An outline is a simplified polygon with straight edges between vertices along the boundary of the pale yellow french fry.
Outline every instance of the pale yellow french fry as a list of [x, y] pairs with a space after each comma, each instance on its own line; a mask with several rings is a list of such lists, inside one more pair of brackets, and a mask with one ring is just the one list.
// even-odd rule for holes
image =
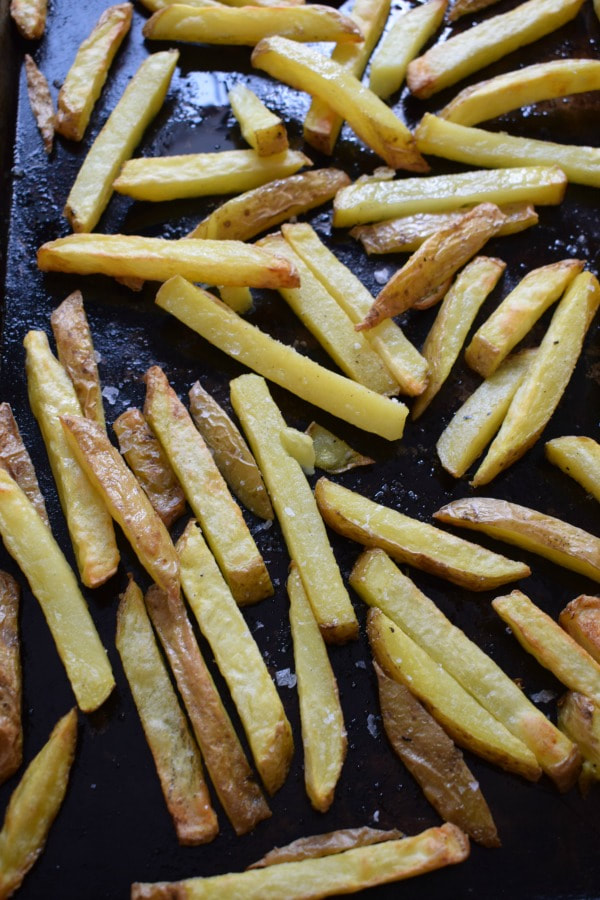
[[559, 165], [570, 182], [600, 188], [600, 148], [564, 144], [515, 136], [504, 133], [489, 132], [482, 129], [460, 125], [430, 114], [426, 112], [415, 132], [415, 138], [419, 149], [425, 156], [429, 154], [464, 163], [487, 167], [517, 167], [525, 165]]
[[177, 50], [169, 50], [151, 55], [142, 63], [87, 154], [67, 199], [64, 213], [74, 232], [88, 232], [93, 230], [107, 205], [113, 190], [113, 183], [123, 162], [129, 158], [140, 141], [146, 128], [161, 107], [179, 56]]
[[553, 205], [562, 202], [567, 184], [566, 175], [558, 167], [530, 166], [518, 168], [472, 171], [458, 174], [396, 180], [392, 182], [374, 181], [352, 185], [339, 191], [334, 202], [334, 227], [344, 227], [424, 212], [444, 212], [472, 204], [491, 202], [499, 205], [516, 202], [528, 202], [540, 205]]
[[29, 101], [47, 154], [51, 153], [53, 146], [55, 127], [55, 111], [47, 80], [30, 55], [26, 54], [24, 60]]
[[[358, 79], [361, 78], [370, 56], [383, 30], [389, 14], [391, 0], [355, 0], [350, 15], [358, 25], [363, 35], [363, 42], [354, 44], [348, 43], [336, 45], [331, 55], [331, 59], [340, 65]], [[304, 138], [307, 143], [326, 155], [331, 155], [343, 123], [343, 119], [324, 99], [314, 96], [304, 122]]]
[[[574, 279], [557, 308], [535, 358], [517, 389], [500, 430], [472, 481], [473, 487], [487, 483], [521, 457], [535, 442], [551, 417], [565, 390], [581, 351], [586, 332], [600, 303], [600, 285], [595, 276], [588, 272], [583, 272]], [[540, 392], [540, 385], [544, 385], [544, 390]], [[560, 353], [555, 349], [561, 347]]]
[[242, 286], [222, 286], [218, 287], [220, 299], [225, 303], [237, 314], [242, 315], [250, 311], [253, 306], [253, 298], [250, 288]]
[[449, 21], [454, 21], [461, 17], [459, 16], [470, 14], [487, 8], [490, 6], [495, 4], [499, 0], [453, 0], [451, 8], [448, 17]]
[[0, 469], [0, 532], [6, 548], [18, 564], [26, 577], [32, 592], [40, 604], [80, 708], [86, 713], [98, 708], [110, 694], [115, 684], [110, 665], [85, 601], [72, 571], [51, 532], [20, 488], [4, 470]]
[[234, 313], [214, 297], [179, 277], [166, 283], [157, 295], [155, 302], [216, 346], [250, 368], [307, 401], [356, 426], [375, 433], [389, 440], [396, 440], [402, 436], [407, 410], [405, 406], [393, 399], [379, 395], [319, 365], [288, 346], [278, 342]]
[[447, 5], [447, 0], [430, 0], [421, 6], [412, 9], [396, 17], [391, 27], [380, 43], [371, 61], [369, 81], [369, 88], [381, 98], [386, 98], [398, 90], [404, 81], [408, 65], [441, 25]]
[[292, 427], [287, 426], [280, 432], [280, 439], [284, 450], [298, 462], [306, 475], [313, 475], [315, 470], [316, 456], [315, 448], [312, 439], [308, 433], [300, 431]]
[[45, 503], [31, 458], [23, 442], [18, 426], [9, 403], [0, 403], [0, 467], [4, 468], [17, 483], [37, 510], [44, 522], [49, 525]]
[[576, 748], [527, 698], [525, 694], [499, 666], [458, 628], [451, 623], [437, 606], [380, 550], [368, 550], [359, 557], [350, 577], [350, 584], [369, 606], [378, 608], [451, 675], [493, 716], [529, 748], [544, 771], [564, 790], [570, 787], [578, 773], [579, 761]]
[[31, 331], [25, 337], [27, 381], [30, 404], [41, 430], [74, 550], [81, 579], [87, 587], [97, 587], [113, 576], [118, 566], [119, 556], [111, 518], [102, 498], [76, 460], [68, 445], [59, 418], [63, 415], [81, 416], [81, 409], [74, 388], [66, 372], [51, 352], [45, 332]]
[[288, 150], [288, 140], [285, 126], [281, 119], [269, 110], [259, 98], [244, 84], [238, 83], [228, 92], [228, 98], [233, 112], [239, 124], [243, 137], [260, 156], [268, 156]]
[[42, 851], [52, 824], [60, 810], [66, 791], [71, 767], [74, 759], [77, 736], [77, 715], [74, 709], [56, 723], [48, 741], [28, 766], [9, 802], [0, 836], [0, 897], [9, 898], [16, 891]]
[[47, 0], [11, 0], [10, 9], [10, 14], [18, 29], [21, 36], [29, 40], [37, 40], [41, 38], [44, 32], [45, 28], [47, 12]]
[[132, 3], [123, 3], [107, 8], [102, 14], [90, 35], [79, 46], [75, 59], [67, 75], [59, 93], [57, 105], [56, 130], [65, 137], [78, 142], [82, 139], [90, 119], [93, 108], [101, 92], [107, 77], [110, 66], [123, 40], [129, 31], [132, 17]]
[[600, 444], [591, 438], [583, 436], [570, 436], [553, 439], [545, 444], [545, 451], [547, 459], [573, 478], [583, 486], [586, 491], [600, 501]]
[[[361, 282], [321, 241], [312, 227], [305, 222], [292, 225], [284, 225], [282, 229], [285, 238], [352, 321], [355, 325], [367, 314], [374, 299]], [[365, 333], [366, 340], [379, 355], [399, 385], [403, 393], [413, 395], [421, 393], [426, 384], [428, 367], [423, 357], [407, 339], [398, 325], [389, 319]]]
[[410, 63], [408, 69], [408, 86], [415, 95], [423, 99], [451, 85], [519, 48], [541, 38], [562, 26], [576, 15], [583, 4], [583, 0], [528, 0], [508, 12], [488, 19], [433, 47], [422, 56]]
[[182, 882], [150, 884], [136, 883], [132, 885], [131, 900], [157, 900], [167, 892], [183, 900], [221, 900], [225, 897], [242, 897], [247, 900], [314, 900], [337, 893], [352, 893], [362, 889], [408, 878], [462, 861], [469, 856], [468, 837], [457, 827], [448, 823], [398, 841], [393, 840], [314, 859], [309, 859], [219, 876], [193, 878]]
[[408, 129], [378, 97], [361, 84], [359, 80], [340, 64], [324, 57], [316, 51], [282, 37], [273, 37], [262, 40], [255, 48], [252, 55], [253, 65], [295, 88], [306, 91], [328, 103], [339, 115], [343, 116], [359, 137], [387, 162], [388, 166], [419, 172], [426, 172], [429, 168], [416, 149], [413, 136]]
[[180, 560], [182, 587], [202, 633], [209, 643], [220, 671], [228, 686], [242, 723], [259, 773], [268, 792], [272, 794], [280, 788], [286, 778], [293, 753], [293, 741], [292, 732], [277, 691], [251, 632], [195, 522], [191, 521], [177, 543], [177, 550]]
[[572, 601], [559, 614], [559, 624], [600, 664], [600, 597], [582, 594]]
[[476, 257], [459, 274], [444, 299], [434, 322], [427, 336], [421, 352], [429, 364], [429, 379], [425, 390], [415, 401], [411, 413], [413, 420], [419, 417], [442, 387], [459, 355], [470, 328], [482, 304], [494, 288], [504, 271], [506, 265], [502, 260], [486, 257]]
[[354, 450], [343, 440], [316, 422], [312, 422], [305, 433], [310, 436], [313, 446], [314, 466], [323, 470], [330, 474], [339, 474], [359, 466], [374, 464], [375, 460], [365, 456]]
[[555, 302], [559, 299], [567, 287], [582, 270], [584, 264], [583, 260], [567, 259], [530, 271], [496, 308], [487, 320], [477, 330], [465, 352], [465, 359], [468, 365], [486, 379], [495, 371], [511, 350], [531, 329], [540, 316]]
[[22, 707], [22, 678], [19, 627], [18, 621], [20, 597], [20, 588], [15, 579], [5, 571], [0, 571], [0, 756], [0, 785], [21, 766], [23, 743]]
[[323, 813], [331, 806], [346, 754], [347, 738], [337, 685], [324, 642], [304, 588], [297, 566], [292, 564], [287, 584], [287, 588], [290, 601], [290, 621], [294, 650], [294, 658], [299, 700], [304, 754], [304, 770], [305, 786], [313, 807]]
[[231, 402], [247, 436], [264, 478], [291, 558], [297, 564], [303, 585], [322, 634], [327, 642], [342, 643], [358, 635], [358, 625], [350, 599], [344, 585], [310, 486], [297, 460], [284, 449], [281, 439], [286, 423], [271, 397], [263, 379], [255, 375], [245, 375], [231, 381]]
[[437, 115], [449, 121], [468, 126], [497, 117], [520, 107], [577, 93], [600, 89], [600, 61], [592, 59], [557, 59], [549, 62], [536, 64], [510, 72], [465, 88], [445, 107]]
[[346, 376], [362, 384], [371, 390], [384, 395], [398, 394], [399, 387], [380, 357], [363, 336], [357, 333], [352, 320], [345, 310], [329, 292], [322, 282], [288, 242], [280, 235], [272, 235], [260, 240], [259, 245], [289, 261], [291, 266], [298, 270], [301, 285], [297, 288], [280, 288], [279, 292], [297, 316]]
[[[305, 0], [227, 0], [223, 0], [227, 6], [277, 6], [288, 5], [292, 6], [304, 4]], [[143, 6], [151, 12], [155, 12], [168, 6], [175, 4], [179, 0], [141, 0]], [[185, 5], [197, 8], [224, 5], [220, 0], [186, 0]]]

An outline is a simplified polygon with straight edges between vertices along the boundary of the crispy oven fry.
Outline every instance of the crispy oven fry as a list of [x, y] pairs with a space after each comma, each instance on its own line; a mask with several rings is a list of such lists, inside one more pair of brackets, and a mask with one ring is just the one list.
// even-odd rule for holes
[[21, 766], [23, 734], [21, 707], [22, 703], [22, 683], [18, 616], [20, 591], [18, 583], [7, 573], [0, 570], [0, 785]]
[[403, 833], [395, 829], [385, 831], [364, 826], [355, 828], [343, 829], [327, 833], [304, 838], [300, 838], [285, 846], [275, 848], [247, 868], [253, 869], [286, 862], [292, 862], [331, 855], [361, 846], [366, 846], [391, 840], [397, 840], [403, 837]]
[[238, 83], [228, 92], [228, 98], [233, 112], [239, 124], [243, 137], [252, 148], [256, 150], [259, 156], [267, 156], [282, 152], [288, 149], [288, 140], [285, 126], [281, 119], [267, 108], [254, 92], [242, 83]]
[[559, 616], [559, 624], [600, 664], [600, 597], [588, 595], [580, 595], [569, 603], [562, 611]]
[[47, 513], [43, 496], [41, 492], [33, 464], [22, 440], [18, 426], [9, 403], [0, 403], [0, 466], [9, 473], [26, 495], [38, 512], [45, 524], [49, 524]]
[[37, 40], [41, 38], [45, 29], [47, 10], [47, 0], [11, 0], [10, 9], [10, 13], [21, 35], [28, 40]]
[[545, 450], [547, 459], [556, 465], [564, 472], [568, 474], [582, 485], [586, 491], [600, 501], [600, 444], [591, 438], [583, 436], [567, 436], [554, 439], [546, 443]]
[[31, 107], [33, 113], [44, 144], [47, 155], [52, 152], [55, 128], [55, 115], [54, 106], [47, 81], [45, 77], [29, 54], [25, 54], [24, 60], [28, 94]]

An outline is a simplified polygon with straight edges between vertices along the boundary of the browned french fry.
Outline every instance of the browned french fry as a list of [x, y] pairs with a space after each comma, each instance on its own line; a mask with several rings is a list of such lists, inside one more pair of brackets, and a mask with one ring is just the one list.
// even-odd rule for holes
[[20, 589], [15, 579], [6, 572], [0, 571], [0, 784], [18, 769], [22, 760], [22, 749], [23, 735], [21, 709], [22, 695], [22, 687], [18, 614]]
[[588, 595], [580, 595], [569, 603], [562, 611], [559, 616], [559, 624], [600, 664], [600, 597]]
[[11, 0], [10, 13], [21, 35], [25, 38], [31, 40], [37, 40], [42, 37], [45, 29], [47, 9], [47, 0]]
[[6, 470], [20, 487], [38, 512], [45, 524], [49, 524], [47, 513], [43, 496], [41, 492], [33, 464], [23, 442], [15, 419], [9, 403], [0, 403], [0, 466]]
[[291, 862], [331, 855], [361, 846], [367, 846], [389, 840], [397, 840], [403, 837], [402, 833], [395, 829], [385, 831], [364, 826], [356, 828], [345, 829], [304, 838], [300, 838], [285, 846], [274, 848], [263, 857], [248, 867], [248, 870], [286, 862]]
[[28, 94], [31, 107], [39, 130], [41, 135], [47, 155], [51, 153], [53, 146], [55, 127], [55, 111], [47, 80], [30, 55], [25, 54], [25, 66]]

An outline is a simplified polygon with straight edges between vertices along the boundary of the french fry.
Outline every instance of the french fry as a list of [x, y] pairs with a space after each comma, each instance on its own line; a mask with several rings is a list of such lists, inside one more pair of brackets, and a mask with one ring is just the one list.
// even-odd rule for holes
[[52, 534], [28, 499], [8, 473], [0, 468], [0, 532], [6, 548], [19, 565], [41, 607], [80, 708], [86, 713], [98, 709], [114, 688], [114, 680], [108, 659], [74, 575]]
[[330, 474], [339, 474], [359, 466], [374, 464], [374, 460], [361, 454], [350, 447], [347, 443], [319, 424], [312, 422], [309, 426], [306, 433], [310, 436], [313, 444], [315, 460], [314, 465]]
[[49, 524], [47, 513], [43, 496], [41, 492], [33, 464], [22, 440], [18, 426], [9, 403], [0, 403], [0, 466], [6, 470], [21, 488], [38, 512], [45, 524]]
[[[264, 6], [301, 5], [306, 0], [228, 0], [224, 5], [231, 6]], [[141, 0], [142, 4], [151, 12], [156, 12], [159, 10], [178, 2], [178, 0]], [[199, 8], [211, 6], [219, 6], [223, 4], [219, 0], [186, 0], [185, 5]]]
[[583, 436], [567, 436], [554, 439], [546, 443], [545, 448], [546, 458], [582, 485], [586, 491], [600, 501], [600, 444], [591, 438]]
[[304, 770], [305, 786], [313, 808], [321, 812], [326, 812], [333, 802], [335, 788], [339, 778], [346, 754], [347, 738], [337, 685], [324, 642], [307, 596], [296, 564], [292, 563], [287, 585], [290, 602], [290, 621], [294, 650], [294, 658], [298, 689], [304, 753]]
[[231, 381], [231, 402], [249, 441], [265, 480], [291, 559], [297, 564], [303, 586], [322, 634], [327, 642], [342, 643], [358, 637], [358, 625], [352, 605], [345, 587], [309, 484], [299, 464], [285, 449], [280, 437], [287, 424], [273, 401], [263, 379], [255, 375], [245, 375]]
[[189, 391], [190, 411], [195, 424], [212, 454], [216, 464], [232, 491], [244, 506], [262, 519], [270, 520], [275, 517], [262, 476], [254, 458], [238, 428], [224, 410], [208, 392], [204, 390], [198, 380]]
[[145, 595], [146, 607], [169, 662], [214, 788], [237, 835], [245, 834], [271, 814], [212, 679], [201, 654], [181, 599], [173, 604], [161, 589], [154, 584]]
[[80, 169], [67, 199], [64, 213], [74, 232], [88, 232], [93, 231], [110, 199], [113, 189], [113, 183], [124, 161], [129, 158], [140, 141], [145, 130], [161, 107], [179, 56], [177, 50], [169, 50], [151, 55], [142, 63], [92, 145]]
[[203, 529], [210, 547], [237, 602], [242, 605], [257, 602], [272, 594], [273, 588], [263, 559], [246, 524], [239, 507], [233, 498], [207, 446], [186, 409], [170, 386], [162, 370], [154, 365], [146, 374], [146, 395], [144, 414], [162, 446], [176, 474], [190, 505]]
[[440, 309], [423, 345], [422, 354], [429, 363], [429, 379], [425, 390], [416, 400], [411, 413], [413, 419], [418, 418], [438, 392], [447, 378], [461, 350], [467, 335], [482, 304], [494, 288], [504, 271], [506, 264], [498, 259], [479, 256], [470, 262], [459, 274], [442, 302]]
[[399, 89], [404, 80], [409, 62], [416, 57], [419, 52], [441, 25], [447, 5], [447, 0], [430, 0], [419, 7], [416, 7], [396, 17], [391, 27], [380, 43], [371, 61], [369, 81], [369, 89], [382, 98], [386, 98]]
[[459, 746], [470, 750], [490, 762], [532, 781], [539, 780], [541, 770], [533, 753], [500, 722], [486, 710], [440, 665], [379, 609], [368, 610], [367, 631], [372, 652], [378, 664], [389, 677], [405, 685]]
[[47, 81], [45, 77], [29, 54], [25, 54], [24, 60], [28, 95], [32, 111], [42, 138], [47, 155], [52, 152], [55, 128], [55, 115], [54, 106]]
[[298, 277], [287, 262], [254, 246], [237, 241], [173, 240], [127, 235], [74, 234], [45, 244], [38, 250], [38, 266], [44, 271], [59, 271], [83, 274], [102, 274], [164, 281], [179, 274], [192, 280], [217, 284], [275, 288], [281, 285], [293, 286], [298, 284]]
[[435, 527], [407, 516], [322, 477], [316, 484], [315, 495], [321, 514], [329, 526], [339, 533], [367, 546], [381, 548], [399, 562], [411, 565], [466, 588], [476, 591], [491, 589], [509, 581], [527, 577], [530, 573], [529, 567], [491, 552], [477, 545], [460, 539]]
[[438, 232], [427, 239], [402, 268], [398, 270], [381, 290], [364, 319], [357, 327], [361, 330], [370, 328], [385, 319], [403, 312], [433, 292], [478, 252], [488, 239], [496, 235], [505, 218], [495, 204], [480, 204], [464, 216], [458, 225]]
[[79, 416], [63, 415], [60, 419], [68, 444], [77, 460], [104, 501], [109, 512], [122, 529], [133, 548], [140, 562], [152, 578], [163, 588], [170, 598], [177, 598], [179, 593], [179, 576], [177, 556], [166, 528], [154, 510], [146, 495], [119, 453], [110, 442], [104, 430], [94, 422]]
[[65, 137], [75, 141], [82, 140], [91, 116], [93, 108], [102, 90], [113, 60], [121, 44], [131, 27], [132, 11], [132, 3], [122, 3], [108, 8], [103, 12], [91, 33], [79, 47], [74, 61], [59, 92], [57, 105], [56, 130]]
[[579, 748], [583, 757], [583, 765], [579, 780], [579, 787], [585, 795], [591, 783], [600, 779], [600, 710], [591, 699], [578, 692], [569, 691], [558, 701], [558, 713], [557, 717], [558, 725]]
[[59, 419], [61, 415], [81, 416], [81, 409], [73, 386], [66, 372], [51, 352], [44, 331], [29, 331], [25, 338], [27, 380], [30, 405], [41, 430], [74, 550], [81, 579], [86, 587], [97, 587], [113, 576], [118, 566], [119, 556], [111, 518], [102, 498], [74, 457], [68, 445]]
[[358, 828], [342, 829], [336, 831], [304, 838], [300, 838], [283, 847], [276, 847], [259, 860], [246, 868], [250, 869], [261, 868], [266, 866], [315, 858], [331, 855], [361, 846], [367, 846], [385, 841], [402, 839], [403, 834], [394, 828], [386, 831], [363, 826]]
[[242, 315], [250, 311], [253, 306], [253, 300], [250, 288], [243, 286], [222, 286], [218, 287], [220, 299], [235, 312]]
[[524, 693], [500, 667], [459, 629], [452, 624], [435, 604], [380, 550], [370, 550], [363, 553], [355, 565], [350, 577], [350, 583], [367, 605], [378, 608], [442, 667], [493, 716], [497, 719], [534, 754], [540, 766], [555, 782], [562, 791], [571, 787], [579, 769], [579, 757], [571, 742], [529, 701]]
[[282, 37], [264, 38], [255, 48], [252, 55], [252, 64], [293, 87], [307, 92], [322, 99], [336, 112], [345, 118], [356, 134], [394, 169], [400, 168], [423, 173], [429, 168], [416, 149], [411, 132], [379, 98], [362, 85], [358, 79], [337, 62], [325, 58], [316, 51]]
[[496, 308], [487, 320], [477, 330], [465, 352], [465, 359], [468, 365], [485, 378], [493, 374], [511, 350], [530, 330], [541, 315], [561, 297], [567, 287], [582, 270], [585, 262], [575, 259], [567, 259], [530, 271]]
[[172, 818], [179, 842], [185, 845], [194, 845], [210, 841], [218, 835], [218, 824], [203, 775], [201, 755], [194, 740], [161, 656], [145, 609], [141, 589], [130, 579], [127, 589], [121, 597], [117, 617], [116, 644], [142, 725], [147, 742], [153, 757], [167, 807]]
[[254, 639], [204, 540], [197, 524], [191, 520], [177, 544], [183, 589], [202, 633], [209, 643], [220, 671], [228, 686], [242, 723], [260, 776], [269, 794], [275, 793], [285, 781], [293, 753], [293, 741], [292, 732], [277, 691]]
[[424, 99], [466, 77], [476, 71], [500, 59], [509, 53], [550, 33], [574, 18], [583, 4], [583, 0], [528, 0], [508, 12], [488, 19], [433, 47], [420, 57], [409, 64], [407, 81], [411, 92], [420, 98]]
[[238, 83], [228, 92], [228, 98], [233, 112], [239, 124], [243, 137], [260, 156], [267, 156], [282, 152], [288, 149], [288, 140], [285, 126], [281, 119], [269, 110], [257, 96], [247, 87], [243, 83]]
[[[574, 279], [557, 308], [535, 358], [517, 389], [500, 430], [472, 481], [472, 486], [479, 486], [487, 483], [521, 457], [535, 442], [551, 417], [565, 390], [578, 358], [586, 332], [600, 303], [600, 286], [595, 276], [588, 272], [583, 272]], [[540, 384], [544, 384], [544, 391], [539, 390]], [[557, 345], [562, 350], [557, 353]]]
[[156, 296], [156, 304], [171, 313], [224, 352], [234, 357], [255, 371], [309, 402], [359, 427], [391, 440], [401, 438], [407, 411], [406, 407], [394, 400], [377, 394], [319, 365], [288, 346], [281, 344], [238, 316], [209, 294], [193, 286], [180, 277], [166, 283]]
[[376, 181], [357, 183], [339, 191], [335, 198], [333, 226], [344, 227], [424, 212], [439, 212], [454, 211], [465, 205], [489, 202], [499, 205], [516, 202], [527, 202], [539, 205], [558, 204], [562, 201], [567, 183], [566, 175], [558, 167], [528, 166], [506, 170], [474, 171], [423, 178], [410, 178], [393, 181]]
[[351, 893], [366, 888], [408, 878], [463, 861], [469, 854], [468, 838], [455, 826], [447, 824], [398, 841], [393, 840], [316, 859], [310, 859], [241, 872], [171, 883], [146, 884], [136, 883], [132, 885], [131, 900], [158, 900], [169, 896], [189, 900], [240, 896], [247, 900], [263, 900], [267, 897], [279, 900], [312, 900], [337, 893]]
[[559, 165], [570, 182], [596, 187], [600, 187], [600, 148], [566, 144], [520, 137], [504, 133], [497, 133], [453, 123], [426, 112], [415, 131], [415, 139], [422, 154], [438, 156], [463, 163], [487, 167], [519, 167], [525, 165]]
[[559, 624], [600, 664], [600, 597], [588, 595], [580, 595], [568, 604], [559, 615]]
[[22, 701], [22, 683], [18, 618], [20, 590], [17, 582], [7, 573], [0, 570], [0, 785], [21, 766], [22, 758], [23, 730], [21, 709]]
[[45, 29], [47, 10], [47, 0], [11, 0], [10, 9], [10, 14], [18, 29], [21, 36], [29, 40], [37, 40], [41, 38]]
[[19, 784], [11, 796], [0, 836], [0, 897], [7, 898], [18, 888], [42, 851], [52, 824], [58, 813], [66, 792], [70, 771], [74, 758], [77, 735], [77, 715], [74, 708], [56, 724], [47, 742], [28, 766]]
[[449, 22], [457, 20], [460, 16], [476, 12], [495, 4], [499, 0], [452, 0], [452, 5], [448, 15]]
[[315, 463], [316, 457], [314, 445], [310, 436], [306, 433], [292, 427], [286, 426], [281, 430], [280, 439], [284, 451], [296, 460], [307, 475], [313, 475], [315, 470]]

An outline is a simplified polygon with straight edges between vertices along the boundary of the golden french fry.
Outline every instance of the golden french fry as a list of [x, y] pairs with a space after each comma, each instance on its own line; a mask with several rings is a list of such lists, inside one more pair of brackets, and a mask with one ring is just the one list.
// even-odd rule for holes
[[497, 0], [453, 0], [451, 8], [448, 17], [449, 21], [454, 21], [460, 17], [460, 16], [473, 13], [489, 7], [499, 1]]
[[47, 10], [47, 0], [11, 0], [10, 9], [10, 14], [18, 29], [21, 36], [29, 40], [37, 40], [41, 38], [45, 29]]
[[146, 128], [161, 107], [179, 56], [175, 49], [150, 55], [140, 66], [87, 154], [67, 199], [64, 213], [74, 232], [89, 232], [94, 229], [108, 203], [113, 190], [113, 183], [123, 162], [129, 158], [140, 141]]
[[557, 719], [559, 727], [579, 748], [583, 757], [583, 765], [579, 780], [579, 785], [583, 793], [586, 794], [591, 782], [600, 780], [600, 710], [591, 699], [578, 692], [569, 691], [558, 701], [558, 712]]
[[267, 156], [282, 152], [288, 149], [288, 140], [285, 126], [281, 119], [269, 110], [259, 98], [244, 84], [238, 83], [228, 92], [228, 98], [235, 117], [239, 123], [242, 135], [247, 142], [261, 156]]
[[0, 570], [0, 784], [18, 769], [22, 761], [22, 752], [23, 734], [21, 708], [22, 700], [22, 684], [18, 616], [20, 591], [18, 583], [6, 572]]
[[260, 868], [285, 862], [291, 862], [328, 856], [361, 846], [366, 846], [390, 840], [397, 840], [403, 837], [402, 833], [395, 829], [385, 831], [363, 826], [357, 828], [343, 829], [323, 834], [298, 839], [285, 846], [274, 848], [258, 861], [246, 868], [251, 869]]
[[600, 664], [600, 597], [588, 595], [580, 595], [568, 604], [559, 615], [559, 624]]
[[79, 47], [74, 61], [59, 92], [57, 105], [56, 130], [65, 137], [78, 142], [82, 139], [90, 119], [93, 108], [102, 90], [113, 60], [124, 38], [130, 30], [132, 15], [132, 3], [123, 3], [108, 8], [103, 12], [91, 33]]
[[220, 299], [235, 312], [242, 315], [250, 311], [253, 306], [253, 298], [250, 288], [243, 286], [225, 286], [221, 285], [218, 288]]
[[0, 466], [6, 470], [21, 488], [38, 512], [45, 524], [49, 524], [47, 513], [43, 496], [41, 492], [33, 464], [22, 440], [18, 426], [9, 403], [0, 403]]
[[218, 824], [203, 775], [201, 755], [194, 740], [161, 656], [145, 609], [141, 589], [130, 579], [127, 589], [121, 597], [117, 615], [116, 644], [142, 725], [156, 768], [167, 807], [172, 818], [178, 839], [183, 845], [194, 845], [210, 841], [218, 835]]
[[312, 440], [314, 451], [314, 465], [330, 474], [339, 474], [359, 466], [374, 464], [375, 460], [365, 456], [354, 450], [343, 440], [316, 422], [312, 422], [306, 432]]
[[52, 152], [55, 128], [55, 111], [47, 80], [30, 55], [25, 53], [24, 60], [29, 101], [47, 154]]
[[582, 485], [586, 491], [600, 501], [600, 444], [591, 438], [583, 436], [567, 436], [554, 439], [546, 443], [545, 450], [547, 459], [556, 465]]

